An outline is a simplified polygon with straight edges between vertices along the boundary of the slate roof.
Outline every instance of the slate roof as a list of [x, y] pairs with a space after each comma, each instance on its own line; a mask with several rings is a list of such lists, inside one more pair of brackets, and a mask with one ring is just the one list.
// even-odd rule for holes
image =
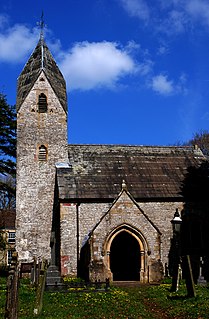
[[135, 199], [148, 200], [162, 199], [163, 200], [170, 198], [182, 200], [181, 187], [189, 167], [199, 167], [205, 158], [200, 150], [192, 147], [171, 147], [141, 146], [100, 145], [68, 145], [70, 168], [57, 168], [57, 179], [59, 191], [59, 196], [61, 200], [89, 199], [105, 200], [116, 198], [121, 190], [122, 180], [125, 180], [129, 191]]
[[38, 43], [35, 49], [30, 57], [18, 79], [16, 107], [18, 111], [34, 84], [41, 72], [43, 70], [54, 91], [65, 111], [67, 111], [67, 106], [66, 85], [65, 80], [48, 48], [46, 44], [42, 38], [41, 38]]

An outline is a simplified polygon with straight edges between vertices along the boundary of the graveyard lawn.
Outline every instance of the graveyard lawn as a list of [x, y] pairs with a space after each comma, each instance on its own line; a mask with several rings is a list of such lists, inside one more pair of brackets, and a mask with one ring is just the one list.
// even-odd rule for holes
[[[53, 292], [45, 292], [44, 296], [42, 313], [38, 318], [42, 319], [63, 318], [82, 319], [87, 318], [92, 319], [96, 318], [105, 319], [117, 319], [121, 318], [125, 319], [129, 318], [158, 319], [177, 319], [190, 318], [201, 319], [208, 318], [209, 308], [208, 300], [209, 298], [209, 289], [205, 287], [196, 287], [197, 297], [193, 298], [187, 298], [185, 284], [181, 283], [178, 293], [169, 293], [171, 285], [169, 281], [160, 285], [142, 285], [139, 287], [116, 287], [112, 286], [108, 292], [97, 292], [93, 291], [83, 292], [82, 291], [65, 293]], [[19, 319], [23, 318], [27, 319], [34, 318], [33, 313], [35, 298], [35, 288], [31, 287], [27, 280], [21, 280], [19, 294]], [[4, 313], [6, 290], [6, 282], [4, 278], [0, 278], [0, 318], [4, 318]]]

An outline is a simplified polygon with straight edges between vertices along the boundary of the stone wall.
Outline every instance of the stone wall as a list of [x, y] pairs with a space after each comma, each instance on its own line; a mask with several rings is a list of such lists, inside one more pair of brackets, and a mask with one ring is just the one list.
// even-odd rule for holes
[[73, 203], [71, 204], [60, 204], [60, 227], [61, 245], [60, 249], [61, 263], [61, 275], [77, 276], [77, 205]]
[[152, 202], [144, 203], [140, 202], [138, 203], [140, 207], [145, 213], [149, 218], [152, 222], [153, 221], [160, 231], [162, 233], [161, 238], [161, 255], [160, 257], [164, 266], [168, 261], [168, 255], [170, 248], [170, 243], [171, 245], [170, 239], [171, 239], [173, 235], [172, 230], [171, 220], [173, 219], [176, 208], [178, 208], [180, 213], [183, 208], [183, 203], [181, 202]]
[[89, 237], [89, 235], [95, 226], [103, 215], [109, 208], [111, 204], [87, 203], [83, 203], [78, 205], [71, 203], [62, 203], [60, 206], [60, 218], [61, 248], [61, 271], [62, 275], [77, 276], [77, 260], [80, 256], [80, 252], [81, 248]]
[[[17, 115], [17, 190], [16, 213], [16, 247], [19, 254], [20, 261], [31, 261], [34, 256], [50, 259], [50, 238], [54, 197], [55, 175], [55, 162], [67, 162], [67, 132], [66, 113], [61, 105], [43, 72], [42, 72], [20, 108]], [[47, 96], [48, 108], [47, 113], [38, 113], [38, 97], [42, 92]], [[40, 145], [44, 145], [47, 149], [47, 161], [39, 161], [38, 157], [38, 153]]]

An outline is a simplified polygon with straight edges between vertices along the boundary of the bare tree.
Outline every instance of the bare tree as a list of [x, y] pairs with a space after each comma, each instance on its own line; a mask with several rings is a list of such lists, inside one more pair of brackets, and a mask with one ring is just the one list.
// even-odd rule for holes
[[15, 208], [16, 199], [15, 196], [15, 180], [12, 176], [8, 175], [4, 175], [0, 176], [0, 186], [1, 184], [0, 193], [0, 210], [8, 211], [16, 209]]
[[202, 151], [205, 155], [209, 156], [209, 132], [206, 130], [202, 130], [194, 134], [193, 138], [186, 143], [188, 145], [197, 145]]

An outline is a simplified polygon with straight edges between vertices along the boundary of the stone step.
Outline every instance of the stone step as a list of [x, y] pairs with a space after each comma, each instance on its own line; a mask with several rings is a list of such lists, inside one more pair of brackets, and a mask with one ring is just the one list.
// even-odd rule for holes
[[50, 265], [47, 270], [47, 271], [51, 271], [56, 270], [54, 271], [59, 271], [57, 266], [53, 265]]
[[47, 277], [61, 277], [60, 274], [60, 272], [58, 271], [47, 271]]
[[46, 286], [52, 286], [63, 285], [63, 281], [59, 271], [58, 269], [59, 268], [53, 265], [50, 265], [47, 270], [46, 277]]
[[63, 282], [61, 278], [57, 277], [48, 277], [46, 281], [46, 285], [54, 285], [63, 284]]

